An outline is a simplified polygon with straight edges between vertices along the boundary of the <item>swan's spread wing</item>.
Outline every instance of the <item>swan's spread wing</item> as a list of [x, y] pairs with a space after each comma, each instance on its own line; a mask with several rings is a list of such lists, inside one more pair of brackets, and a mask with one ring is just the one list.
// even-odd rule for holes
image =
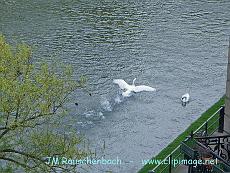
[[138, 86], [136, 86], [134, 90], [134, 92], [148, 91], [156, 91], [156, 89], [148, 86], [142, 85]]
[[114, 78], [113, 83], [118, 84], [121, 89], [128, 89], [129, 85], [122, 79], [115, 79]]

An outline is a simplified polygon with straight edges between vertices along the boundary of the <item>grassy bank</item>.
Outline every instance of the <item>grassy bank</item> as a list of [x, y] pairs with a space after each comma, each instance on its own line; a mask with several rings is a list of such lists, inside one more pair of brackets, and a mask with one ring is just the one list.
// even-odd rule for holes
[[[194, 131], [202, 125], [210, 116], [211, 115], [215, 113], [224, 103], [224, 97], [223, 97], [211, 107], [205, 112], [194, 122], [181, 134], [172, 142], [165, 148], [156, 156], [151, 159], [163, 159], [167, 156], [177, 147], [178, 147], [181, 142], [182, 141], [192, 132], [190, 131]], [[150, 164], [148, 164], [144, 166], [138, 173], [148, 173], [148, 171], [152, 169], [158, 165]]]

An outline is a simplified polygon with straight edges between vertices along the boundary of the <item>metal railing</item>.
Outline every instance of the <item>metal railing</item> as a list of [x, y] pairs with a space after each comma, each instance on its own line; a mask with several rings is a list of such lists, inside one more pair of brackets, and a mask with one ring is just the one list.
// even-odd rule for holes
[[[188, 142], [191, 137], [196, 136], [205, 136], [213, 134], [218, 128], [219, 130], [220, 122], [220, 111], [223, 110], [223, 107], [221, 107], [200, 126], [193, 132], [191, 132], [191, 135], [184, 140], [184, 142]], [[156, 167], [149, 171], [149, 173], [171, 173], [173, 169], [177, 168], [180, 165], [176, 165], [174, 168], [171, 162], [167, 163], [169, 164], [164, 164], [166, 160], [178, 159], [183, 157], [183, 152], [182, 154], [180, 150], [181, 144], [179, 144], [172, 152], [163, 159], [162, 160]]]

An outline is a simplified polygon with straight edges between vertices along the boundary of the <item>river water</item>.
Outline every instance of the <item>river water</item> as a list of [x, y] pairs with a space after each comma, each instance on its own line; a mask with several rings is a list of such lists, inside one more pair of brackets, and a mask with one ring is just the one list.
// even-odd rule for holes
[[[33, 46], [35, 63], [45, 59], [51, 62], [53, 57], [57, 57], [64, 62], [72, 65], [75, 69], [74, 78], [78, 79], [81, 74], [87, 76], [87, 90], [92, 93], [92, 97], [82, 91], [76, 91], [69, 106], [71, 110], [72, 122], [78, 133], [82, 133], [90, 140], [91, 146], [97, 150], [98, 156], [103, 156], [107, 159], [114, 159], [118, 158], [122, 160], [122, 165], [94, 165], [88, 172], [99, 173], [109, 171], [116, 173], [135, 173], [143, 166], [140, 159], [148, 159], [155, 155], [181, 133], [209, 107], [219, 99], [225, 92], [226, 69], [228, 41], [230, 33], [230, 0], [164, 0], [160, 1], [148, 0], [139, 1], [135, 0], [54, 0], [0, 0], [0, 32], [4, 34], [9, 41], [13, 43], [23, 41]], [[144, 92], [125, 99], [120, 96], [118, 87], [112, 83], [112, 79], [121, 78], [130, 83], [136, 77], [136, 84], [144, 84], [157, 88], [156, 92], [151, 93]], [[185, 108], [180, 105], [180, 96], [190, 88], [191, 101]], [[100, 151], [105, 142], [106, 150]], [[78, 106], [73, 105], [78, 101]]]

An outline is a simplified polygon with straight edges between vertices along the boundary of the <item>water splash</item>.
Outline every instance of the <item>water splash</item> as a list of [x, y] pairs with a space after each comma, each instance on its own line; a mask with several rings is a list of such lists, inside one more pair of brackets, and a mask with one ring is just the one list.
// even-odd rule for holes
[[121, 102], [125, 99], [120, 95], [116, 95], [115, 99], [114, 100], [116, 104], [122, 103]]
[[103, 110], [103, 111], [110, 112], [114, 109], [115, 106], [123, 102], [124, 101], [124, 97], [122, 95], [120, 91], [117, 93], [117, 94], [110, 99], [104, 98], [101, 100], [101, 106]]
[[[92, 126], [95, 124], [91, 121], [87, 121], [83, 122], [84, 121], [80, 121], [76, 123], [76, 125], [83, 128], [86, 127]], [[79, 133], [80, 133], [80, 132], [79, 131]]]
[[111, 103], [106, 99], [102, 99], [104, 100], [101, 100], [101, 105], [103, 110], [111, 112], [113, 108]]
[[86, 119], [94, 120], [98, 120], [103, 119], [105, 118], [102, 112], [96, 112], [95, 110], [91, 110], [89, 111], [88, 111], [83, 114]]
[[100, 99], [100, 103], [99, 107], [94, 108], [91, 110], [87, 110], [89, 111], [84, 112], [82, 117], [84, 120], [78, 124], [82, 127], [95, 125], [94, 124], [96, 123], [93, 121], [99, 121], [103, 119], [105, 119], [105, 113], [107, 112], [111, 112], [113, 111], [115, 106], [122, 103], [124, 101], [124, 97], [119, 93], [117, 93], [117, 94], [109, 99], [104, 97]]

